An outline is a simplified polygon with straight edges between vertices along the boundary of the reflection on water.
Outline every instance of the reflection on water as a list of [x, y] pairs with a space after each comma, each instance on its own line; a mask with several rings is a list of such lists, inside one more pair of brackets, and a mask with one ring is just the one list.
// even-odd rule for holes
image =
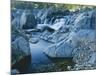
[[[68, 66], [74, 66], [74, 64], [72, 60], [72, 58], [52, 58], [48, 56], [45, 54], [44, 54], [43, 50], [45, 49], [53, 43], [48, 43], [48, 42], [43, 40], [39, 40], [38, 42], [34, 44], [35, 43], [30, 43], [31, 57], [31, 63], [27, 64], [28, 66], [25, 67], [25, 66], [18, 69], [16, 70], [21, 71], [19, 72], [23, 74], [24, 72], [24, 74], [29, 73], [36, 73], [51, 72], [64, 71], [68, 71], [68, 69], [69, 71]], [[23, 65], [22, 62], [21, 65]]]
[[30, 46], [32, 58], [32, 63], [35, 64], [47, 64], [52, 63], [51, 60], [47, 59], [49, 58], [47, 57], [46, 56], [43, 52], [43, 50], [47, 48], [47, 47], [51, 44], [42, 40], [39, 40], [39, 42], [35, 44], [30, 43]]
[[30, 67], [29, 66], [29, 71], [34, 73], [43, 72], [49, 72], [47, 71], [51, 72], [58, 71], [63, 71], [68, 70], [67, 67], [67, 66], [72, 65], [73, 65], [72, 59], [70, 58], [51, 58], [44, 54], [43, 51], [45, 49], [52, 44], [50, 43], [49, 43], [43, 40], [39, 40], [39, 42], [35, 44], [31, 43], [30, 44], [31, 53], [32, 57], [32, 63]]

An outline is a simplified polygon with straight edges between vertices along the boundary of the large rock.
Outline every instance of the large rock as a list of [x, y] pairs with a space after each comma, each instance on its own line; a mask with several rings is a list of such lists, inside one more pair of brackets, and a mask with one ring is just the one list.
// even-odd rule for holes
[[76, 19], [74, 23], [74, 28], [79, 29], [95, 29], [96, 27], [96, 20], [95, 22], [96, 18], [96, 11], [95, 10], [91, 10], [91, 11], [80, 13], [79, 14], [79, 15]]
[[73, 69], [71, 70], [85, 70], [83, 69], [87, 70], [85, 69], [91, 69], [89, 70], [97, 68], [96, 67], [96, 50], [95, 45], [96, 47], [95, 41], [93, 42], [87, 42], [83, 44], [85, 45], [81, 45], [81, 47], [76, 48], [73, 53], [73, 60], [75, 63], [75, 65]]
[[20, 17], [21, 17], [18, 13], [17, 17], [14, 18], [11, 23], [13, 27], [16, 27], [16, 29], [20, 29]]
[[[76, 63], [73, 69], [71, 70], [78, 70], [91, 69], [95, 69], [96, 67], [96, 34], [95, 30], [79, 30], [81, 31], [77, 32], [78, 33], [71, 37], [73, 38], [70, 38], [70, 42], [72, 46], [73, 44], [74, 48], [74, 49], [72, 53], [73, 57], [73, 61]], [[69, 41], [68, 39], [67, 43]]]
[[74, 47], [77, 47], [80, 43], [81, 42], [89, 40], [90, 41], [95, 41], [96, 39], [96, 31], [95, 30], [87, 29], [82, 29], [77, 32], [71, 32], [68, 37], [69, 39], [66, 41], [69, 43]]
[[29, 44], [29, 40], [25, 33], [21, 30], [16, 27], [17, 26], [12, 24], [12, 31], [11, 35], [12, 33], [11, 38], [11, 50], [12, 54], [11, 52], [12, 58], [11, 62], [12, 68], [13, 69], [18, 69], [21, 73], [23, 70], [21, 69], [25, 69], [26, 65], [28, 65], [28, 63], [31, 63], [31, 56]]
[[[28, 41], [24, 38], [23, 37], [20, 37], [16, 38], [16, 40], [12, 42], [12, 48], [13, 46], [15, 50], [16, 48], [16, 51], [19, 50], [17, 51], [21, 51], [26, 55], [30, 55], [30, 50]], [[17, 53], [18, 52], [16, 52], [16, 53]]]
[[48, 55], [49, 57], [60, 58], [65, 58], [63, 57], [71, 58], [72, 56], [73, 47], [68, 43], [65, 41], [61, 42], [63, 41], [60, 42], [49, 47], [45, 50], [44, 49], [44, 53]]
[[63, 43], [65, 44], [55, 47], [57, 46], [55, 45], [47, 49], [47, 51], [45, 51], [46, 54], [51, 57], [61, 57], [59, 58], [68, 57], [72, 57], [72, 53], [73, 47], [71, 47], [71, 45], [66, 44], [68, 43]]
[[29, 42], [26, 38], [20, 35], [16, 35], [18, 36], [11, 42], [11, 46], [12, 54], [11, 52], [12, 58], [11, 62], [12, 68], [13, 69], [17, 69], [21, 72], [19, 73], [23, 73], [23, 71], [27, 69], [28, 65], [31, 64], [31, 55], [30, 51]]
[[45, 50], [44, 49], [45, 54], [46, 54], [51, 57], [73, 57], [72, 53], [74, 49], [75, 48], [76, 48], [81, 45], [82, 45], [83, 42], [88, 41], [94, 42], [96, 38], [95, 34], [95, 30], [80, 30], [80, 31], [76, 33], [77, 32], [71, 32], [68, 37], [66, 35], [66, 38], [68, 38], [68, 40], [64, 39], [65, 40], [61, 41], [60, 42], [49, 47]]

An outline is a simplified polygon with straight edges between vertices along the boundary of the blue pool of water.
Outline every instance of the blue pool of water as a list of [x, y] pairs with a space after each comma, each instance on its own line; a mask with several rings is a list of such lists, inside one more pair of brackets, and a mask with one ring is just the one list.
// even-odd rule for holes
[[32, 59], [32, 64], [48, 64], [53, 62], [43, 53], [43, 49], [44, 51], [47, 47], [51, 45], [51, 43], [49, 43], [43, 40], [39, 40], [39, 42], [35, 44], [34, 43], [30, 43], [30, 47]]

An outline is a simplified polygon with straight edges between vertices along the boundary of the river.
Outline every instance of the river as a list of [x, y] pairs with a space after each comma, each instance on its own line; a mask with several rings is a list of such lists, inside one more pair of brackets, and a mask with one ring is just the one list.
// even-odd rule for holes
[[45, 49], [50, 45], [52, 44], [50, 43], [49, 43], [43, 40], [39, 40], [39, 42], [35, 44], [31, 43], [30, 42], [30, 47], [32, 58], [32, 63], [35, 64], [48, 64], [52, 62], [43, 52], [44, 48]]
[[41, 39], [37, 42], [39, 43], [33, 44], [35, 43], [30, 43], [31, 57], [32, 55], [31, 59], [32, 57], [31, 64], [29, 64], [29, 68], [28, 66], [26, 73], [37, 73], [42, 72], [40, 73], [44, 72], [48, 72], [61, 71], [68, 70], [67, 67], [67, 66], [72, 65], [73, 65], [72, 59], [64, 58], [54, 58], [54, 59], [47, 56], [43, 51], [45, 49], [53, 43], [46, 42], [48, 41], [42, 40]]

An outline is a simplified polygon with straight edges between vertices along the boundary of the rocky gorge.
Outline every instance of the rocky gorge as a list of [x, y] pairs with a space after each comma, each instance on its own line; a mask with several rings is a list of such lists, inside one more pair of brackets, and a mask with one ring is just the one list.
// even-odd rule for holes
[[[58, 9], [48, 6], [50, 7], [45, 8], [41, 8], [25, 9], [18, 8], [11, 10], [11, 27], [12, 31], [11, 36], [11, 41], [12, 57], [12, 61], [11, 59], [12, 65], [12, 72], [14, 68], [15, 69], [19, 71], [20, 73], [24, 73], [26, 71], [26, 67], [30, 68], [28, 64], [32, 64], [33, 67], [32, 68], [30, 73], [32, 72], [36, 73], [41, 72], [63, 71], [69, 70], [73, 71], [74, 70], [91, 70], [96, 68], [96, 10], [95, 6], [88, 7], [75, 10], [76, 11], [71, 11], [68, 9], [66, 10]], [[42, 65], [39, 64], [43, 63], [42, 64]]]

